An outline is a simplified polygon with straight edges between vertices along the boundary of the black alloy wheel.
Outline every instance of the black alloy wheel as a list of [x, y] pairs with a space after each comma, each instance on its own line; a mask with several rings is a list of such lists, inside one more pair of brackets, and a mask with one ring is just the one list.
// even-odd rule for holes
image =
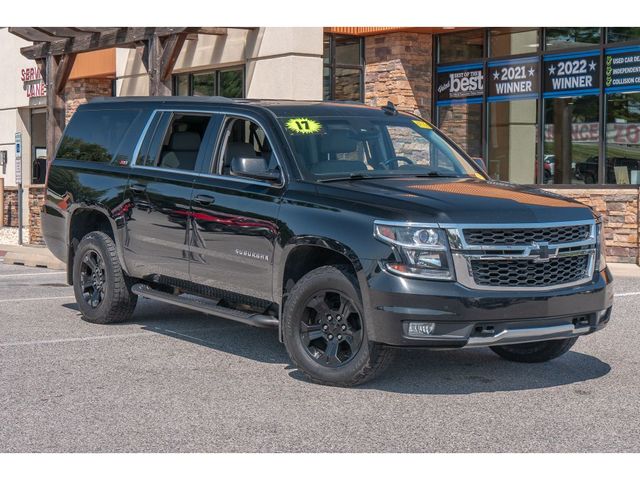
[[307, 354], [320, 365], [331, 367], [336, 367], [344, 365], [353, 359], [361, 348], [363, 341], [363, 330], [361, 314], [349, 298], [337, 291], [331, 290], [322, 290], [317, 292], [306, 301], [299, 329], [300, 340]]
[[82, 295], [87, 304], [93, 308], [98, 308], [104, 299], [105, 295], [106, 270], [104, 260], [98, 251], [92, 249], [87, 251], [82, 259], [80, 273], [81, 273], [80, 284], [81, 282]]

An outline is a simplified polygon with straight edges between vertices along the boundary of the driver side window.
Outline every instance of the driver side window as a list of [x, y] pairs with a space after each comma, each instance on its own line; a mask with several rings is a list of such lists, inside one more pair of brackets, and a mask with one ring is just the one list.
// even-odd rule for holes
[[231, 175], [231, 166], [234, 159], [246, 158], [251, 159], [260, 158], [264, 159], [268, 170], [273, 171], [279, 171], [279, 166], [267, 137], [261, 126], [254, 122], [248, 119], [236, 117], [230, 117], [226, 120], [222, 135], [222, 146], [218, 160], [215, 165], [213, 173], [220, 175]]
[[418, 133], [411, 129], [403, 126], [387, 126], [389, 137], [393, 146], [395, 156], [406, 158], [416, 165], [431, 166], [431, 160], [430, 156], [431, 144], [427, 139]]

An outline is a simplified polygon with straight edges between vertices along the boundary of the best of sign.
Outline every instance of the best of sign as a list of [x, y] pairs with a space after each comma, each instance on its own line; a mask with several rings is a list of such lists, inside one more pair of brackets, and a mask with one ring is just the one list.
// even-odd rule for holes
[[46, 96], [46, 85], [43, 80], [40, 71], [37, 67], [22, 68], [20, 78], [23, 83], [23, 88], [26, 92], [27, 98]]

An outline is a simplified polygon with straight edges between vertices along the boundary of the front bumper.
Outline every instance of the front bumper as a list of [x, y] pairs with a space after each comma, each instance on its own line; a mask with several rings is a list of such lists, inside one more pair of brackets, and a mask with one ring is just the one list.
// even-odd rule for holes
[[[370, 340], [393, 346], [451, 348], [502, 345], [556, 339], [569, 338], [594, 332], [604, 327], [609, 321], [613, 299], [612, 276], [608, 269], [595, 273], [590, 281], [581, 285], [537, 292], [514, 291], [473, 290], [455, 282], [432, 281], [400, 277], [382, 270], [376, 265], [372, 265], [367, 280], [366, 308], [368, 335]], [[408, 336], [408, 326], [410, 321], [433, 322], [435, 327], [431, 335], [424, 337]]]

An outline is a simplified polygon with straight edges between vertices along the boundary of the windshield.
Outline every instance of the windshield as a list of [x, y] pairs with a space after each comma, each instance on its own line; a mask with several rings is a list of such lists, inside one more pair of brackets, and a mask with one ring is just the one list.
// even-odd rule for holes
[[328, 181], [349, 178], [361, 178], [395, 176], [474, 177], [484, 178], [476, 168], [427, 123], [414, 117], [400, 115], [383, 117], [288, 117], [279, 119], [287, 136], [297, 161], [304, 175], [317, 181]]

